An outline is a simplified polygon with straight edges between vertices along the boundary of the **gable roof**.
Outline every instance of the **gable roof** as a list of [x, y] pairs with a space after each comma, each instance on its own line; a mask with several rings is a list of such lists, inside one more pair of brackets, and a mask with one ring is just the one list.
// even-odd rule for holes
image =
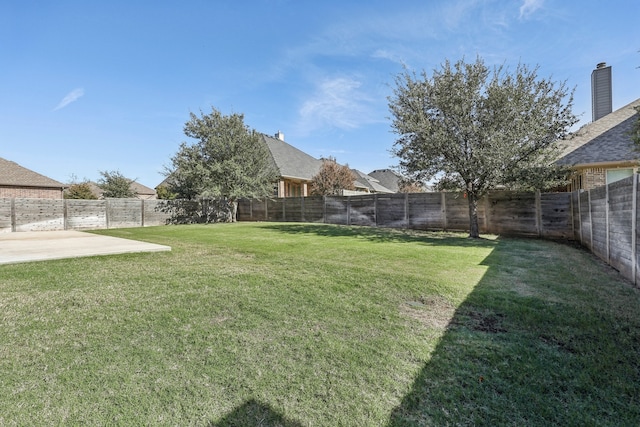
[[319, 172], [322, 164], [322, 160], [317, 159], [307, 154], [285, 142], [277, 138], [272, 137], [263, 134], [262, 136], [271, 154], [273, 160], [279, 172], [280, 176], [287, 178], [310, 180]]
[[391, 169], [382, 169], [380, 170], [375, 170], [368, 175], [378, 180], [379, 183], [383, 186], [394, 192], [398, 192], [399, 188], [400, 176]]
[[640, 153], [636, 152], [630, 133], [634, 121], [638, 119], [638, 114], [633, 107], [640, 106], [640, 98], [627, 105], [579, 129], [574, 137], [567, 140], [561, 157], [556, 163], [563, 165], [579, 165], [613, 163], [637, 161], [640, 157]]
[[149, 195], [147, 196], [155, 195], [156, 191], [136, 181], [132, 181], [134, 182], [131, 182], [130, 187], [137, 195]]
[[378, 193], [394, 193], [394, 191], [380, 184], [380, 182], [375, 178], [360, 171], [356, 169], [352, 169], [356, 177], [355, 183], [355, 187], [366, 188], [371, 192]]
[[[138, 196], [142, 195], [145, 196], [152, 196], [156, 194], [156, 191], [133, 180], [130, 184], [130, 189]], [[92, 181], [87, 182], [90, 188], [92, 193], [99, 199], [103, 197], [104, 191], [98, 184]]]
[[0, 157], [0, 185], [5, 186], [35, 187], [42, 188], [50, 188], [61, 189], [65, 188], [65, 185], [59, 182], [21, 166], [18, 164]]

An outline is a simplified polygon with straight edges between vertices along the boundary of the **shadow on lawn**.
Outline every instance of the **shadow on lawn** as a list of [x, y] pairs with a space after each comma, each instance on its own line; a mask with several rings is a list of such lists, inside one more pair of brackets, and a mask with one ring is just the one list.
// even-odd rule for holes
[[492, 240], [482, 239], [472, 239], [462, 238], [462, 233], [446, 232], [428, 232], [421, 230], [382, 228], [378, 228], [362, 226], [345, 226], [318, 224], [293, 224], [289, 223], [281, 224], [271, 223], [260, 228], [291, 234], [310, 234], [327, 237], [352, 237], [364, 239], [377, 243], [390, 243], [419, 242], [426, 245], [489, 247], [495, 246], [496, 242]]
[[[640, 425], [640, 405], [637, 396], [640, 391], [640, 364], [637, 355], [640, 350], [640, 324], [635, 313], [640, 312], [640, 300], [636, 289], [631, 288], [616, 292], [626, 295], [626, 303], [614, 298], [582, 306], [571, 300], [572, 288], [579, 292], [594, 292], [577, 283], [555, 283], [557, 276], [543, 268], [536, 272], [536, 279], [521, 276], [517, 258], [530, 255], [536, 264], [551, 267], [552, 263], [564, 267], [557, 259], [565, 252], [554, 250], [533, 241], [519, 241], [517, 248], [501, 240], [482, 264], [489, 267], [482, 279], [456, 311], [431, 357], [415, 379], [411, 390], [393, 411], [387, 427], [446, 425], [608, 425]], [[573, 280], [580, 282], [580, 275], [589, 272], [579, 272]], [[624, 310], [615, 307], [623, 303]], [[599, 307], [600, 303], [614, 306]]]
[[209, 427], [233, 427], [256, 426], [291, 427], [303, 427], [299, 423], [288, 420], [274, 410], [268, 405], [260, 403], [253, 399], [251, 399], [238, 407], [218, 422], [210, 424]]
[[[617, 289], [618, 297], [606, 296], [610, 288], [597, 288], [599, 280], [584, 281], [580, 275], [599, 274], [585, 266], [593, 264], [589, 255], [573, 257], [562, 244], [528, 239], [469, 240], [458, 234], [417, 232], [363, 227], [345, 227], [317, 224], [264, 224], [264, 228], [292, 234], [312, 234], [321, 236], [363, 238], [375, 243], [417, 242], [433, 246], [492, 247], [492, 251], [481, 263], [488, 268], [479, 283], [455, 311], [434, 351], [414, 380], [410, 390], [390, 415], [387, 427], [449, 425], [537, 425], [640, 425], [640, 361], [637, 356], [640, 352], [640, 297], [637, 289]], [[215, 426], [265, 425], [295, 427], [300, 424], [286, 419], [266, 405], [251, 400], [229, 414]], [[430, 310], [428, 301], [411, 308]], [[576, 271], [569, 276], [557, 275], [568, 268]], [[599, 299], [582, 296], [594, 292], [603, 296]], [[419, 312], [415, 320], [421, 321]]]

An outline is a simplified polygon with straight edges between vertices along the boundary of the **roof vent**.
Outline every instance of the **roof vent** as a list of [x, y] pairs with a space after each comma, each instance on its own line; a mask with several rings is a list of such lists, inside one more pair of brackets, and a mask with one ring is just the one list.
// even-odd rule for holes
[[596, 69], [600, 69], [606, 67], [606, 62], [601, 62], [597, 64]]

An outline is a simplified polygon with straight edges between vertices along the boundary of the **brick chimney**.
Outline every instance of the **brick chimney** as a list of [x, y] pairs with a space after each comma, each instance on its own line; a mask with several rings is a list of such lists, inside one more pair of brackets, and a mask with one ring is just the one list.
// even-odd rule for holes
[[591, 74], [592, 90], [592, 121], [595, 121], [612, 112], [612, 79], [611, 66], [607, 66], [605, 62], [600, 62], [596, 67]]
[[278, 140], [284, 141], [284, 135], [279, 129], [278, 132], [275, 134], [275, 138], [280, 139]]

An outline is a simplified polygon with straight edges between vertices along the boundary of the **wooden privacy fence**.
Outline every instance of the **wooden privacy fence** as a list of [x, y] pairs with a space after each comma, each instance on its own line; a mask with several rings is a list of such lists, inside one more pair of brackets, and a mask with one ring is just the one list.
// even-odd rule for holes
[[[497, 191], [490, 193], [478, 202], [479, 227], [482, 233], [575, 239], [634, 283], [640, 283], [638, 225], [639, 221], [638, 196], [638, 174], [626, 179], [590, 191], [569, 193], [544, 193]], [[469, 223], [468, 202], [462, 193], [412, 193], [408, 194], [379, 194], [356, 196], [324, 196], [276, 199], [243, 199], [238, 203], [238, 221], [277, 221], [308, 222], [431, 230], [468, 230]], [[210, 212], [214, 204], [210, 201], [176, 201], [125, 199], [87, 200], [13, 199], [0, 199], [0, 232], [133, 227], [207, 221], [214, 217]]]
[[574, 238], [600, 258], [620, 272], [624, 277], [636, 284], [640, 283], [638, 251], [638, 174], [633, 176], [587, 192], [575, 192], [571, 194], [573, 209]]
[[165, 208], [166, 202], [158, 200], [122, 199], [90, 200], [62, 199], [31, 199], [1, 198], [0, 203], [0, 232], [23, 231], [44, 231], [74, 229], [96, 229], [134, 227], [166, 224], [171, 215]]
[[[469, 230], [468, 200], [461, 193], [446, 193], [373, 194], [358, 196], [322, 196], [273, 199], [242, 199], [238, 207], [238, 221], [271, 221], [316, 222], [336, 224], [433, 230]], [[491, 193], [478, 202], [479, 227], [482, 233], [508, 234], [554, 238], [574, 238], [570, 193], [544, 193], [495, 191]]]

